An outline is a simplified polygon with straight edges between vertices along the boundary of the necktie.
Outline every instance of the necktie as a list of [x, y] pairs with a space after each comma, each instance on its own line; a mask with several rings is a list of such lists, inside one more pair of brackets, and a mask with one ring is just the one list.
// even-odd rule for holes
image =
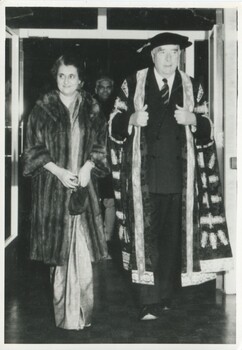
[[168, 104], [169, 100], [169, 87], [167, 83], [167, 79], [165, 77], [163, 80], [164, 84], [161, 89], [160, 91], [163, 104], [166, 106]]

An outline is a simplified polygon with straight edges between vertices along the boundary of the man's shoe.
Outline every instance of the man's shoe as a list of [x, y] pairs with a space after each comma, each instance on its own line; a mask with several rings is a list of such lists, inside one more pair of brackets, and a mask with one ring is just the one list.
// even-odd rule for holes
[[139, 319], [143, 321], [150, 320], [156, 320], [158, 317], [158, 313], [155, 307], [155, 305], [145, 305], [141, 310], [140, 314]]
[[161, 310], [163, 311], [167, 311], [171, 309], [171, 299], [167, 298], [166, 299], [162, 299], [161, 303], [160, 304]]

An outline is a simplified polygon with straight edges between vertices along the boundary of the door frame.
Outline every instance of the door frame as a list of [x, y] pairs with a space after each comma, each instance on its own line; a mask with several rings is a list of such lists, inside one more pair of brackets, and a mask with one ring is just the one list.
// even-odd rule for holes
[[[18, 236], [18, 175], [19, 153], [19, 122], [21, 113], [20, 108], [21, 105], [19, 97], [19, 34], [17, 30], [14, 31], [6, 26], [6, 38], [11, 39], [11, 66], [12, 70], [11, 75], [11, 127], [12, 131], [11, 136], [11, 212], [10, 233], [8, 237], [5, 241], [5, 248]], [[5, 139], [5, 132], [4, 137]]]

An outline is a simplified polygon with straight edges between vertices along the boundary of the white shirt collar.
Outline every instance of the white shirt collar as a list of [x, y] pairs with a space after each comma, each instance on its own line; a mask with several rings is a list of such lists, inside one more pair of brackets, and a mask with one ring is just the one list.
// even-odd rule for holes
[[[154, 72], [157, 83], [160, 91], [161, 89], [164, 84], [163, 80], [164, 78], [164, 77], [161, 76], [157, 71], [155, 67], [154, 68]], [[175, 72], [168, 78], [167, 79], [166, 77], [169, 88], [169, 94], [170, 96], [171, 92], [175, 76]]]

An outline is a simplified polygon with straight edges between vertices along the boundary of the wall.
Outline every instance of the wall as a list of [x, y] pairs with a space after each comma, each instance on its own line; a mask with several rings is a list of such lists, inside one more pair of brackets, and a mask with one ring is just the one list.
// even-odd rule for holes
[[224, 289], [226, 293], [236, 293], [236, 245], [236, 215], [237, 193], [237, 169], [231, 169], [231, 158], [237, 155], [236, 145], [237, 133], [237, 96], [238, 92], [237, 79], [237, 34], [236, 30], [237, 24], [237, 14], [235, 9], [225, 9], [224, 14], [224, 96], [224, 121], [225, 139], [224, 170], [225, 190], [224, 194], [225, 198], [225, 207], [229, 232], [230, 236], [234, 259], [235, 269], [230, 272], [225, 274]]

